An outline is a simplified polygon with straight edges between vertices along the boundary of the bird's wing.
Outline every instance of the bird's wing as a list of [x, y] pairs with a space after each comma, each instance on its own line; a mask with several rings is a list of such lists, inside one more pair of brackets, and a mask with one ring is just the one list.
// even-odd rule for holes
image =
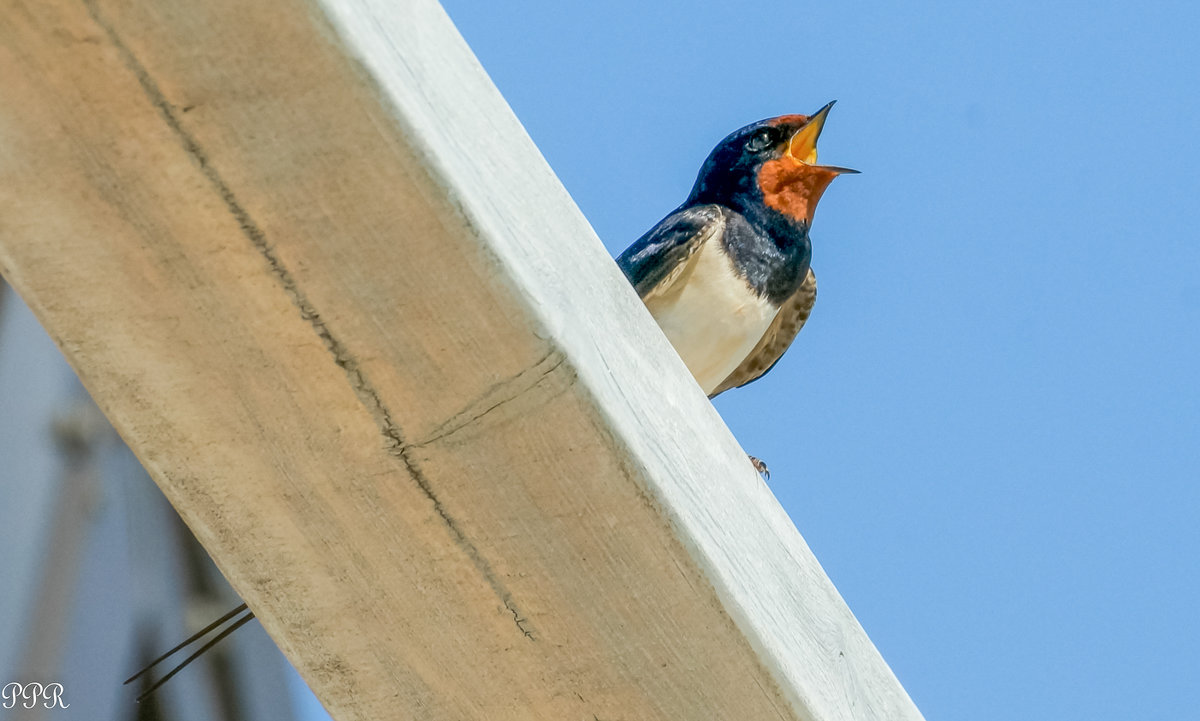
[[703, 205], [682, 208], [669, 215], [623, 252], [617, 259], [617, 263], [643, 300], [665, 292], [681, 277], [699, 248], [710, 238], [719, 237], [725, 226], [725, 217], [719, 205]]
[[774, 320], [756, 346], [741, 364], [710, 394], [711, 398], [726, 390], [745, 385], [759, 378], [773, 367], [791, 344], [809, 317], [816, 298], [817, 288], [815, 275], [810, 268], [799, 289], [784, 302]]

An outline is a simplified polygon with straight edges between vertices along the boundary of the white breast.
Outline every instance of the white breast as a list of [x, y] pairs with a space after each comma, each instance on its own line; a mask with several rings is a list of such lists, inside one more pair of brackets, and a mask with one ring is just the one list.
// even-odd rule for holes
[[689, 264], [687, 271], [665, 292], [645, 299], [648, 308], [705, 393], [710, 393], [737, 368], [766, 332], [778, 311], [768, 300], [753, 292], [736, 273], [727, 255], [722, 250], [718, 239], [707, 240]]

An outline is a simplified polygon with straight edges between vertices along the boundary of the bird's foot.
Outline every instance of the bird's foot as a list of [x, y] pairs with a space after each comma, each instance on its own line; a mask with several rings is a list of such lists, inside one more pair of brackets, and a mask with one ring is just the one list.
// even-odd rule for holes
[[760, 459], [752, 455], [748, 455], [749, 460], [755, 469], [763, 479], [765, 481], [769, 481], [770, 477], [770, 472], [766, 463]]

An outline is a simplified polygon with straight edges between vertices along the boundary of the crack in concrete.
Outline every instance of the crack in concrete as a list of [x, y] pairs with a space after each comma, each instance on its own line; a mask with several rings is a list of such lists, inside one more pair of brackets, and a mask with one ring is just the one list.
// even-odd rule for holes
[[323, 321], [319, 313], [267, 240], [265, 234], [238, 199], [230, 187], [211, 164], [207, 154], [196, 138], [184, 128], [175, 113], [173, 104], [168, 100], [146, 68], [121, 39], [114, 28], [100, 13], [96, 0], [81, 0], [94, 21], [104, 31], [128, 70], [133, 73], [148, 99], [217, 193], [245, 236], [266, 262], [271, 272], [305, 321], [309, 324], [342, 370], [360, 402], [373, 417], [384, 438], [388, 453], [400, 461], [446, 526], [456, 544], [467, 556], [507, 610], [512, 613], [516, 625], [525, 638], [536, 640], [526, 625], [529, 621], [520, 615], [512, 596], [475, 545], [471, 542], [434, 492], [428, 479], [410, 455], [400, 428], [354, 356]]
[[516, 609], [506, 604], [506, 607], [511, 613], [517, 626], [528, 639], [535, 640], [532, 632], [526, 629], [524, 624], [527, 623], [527, 619], [521, 617]]
[[[411, 443], [410, 447], [414, 448], [423, 447], [452, 435], [476, 422], [501, 407], [523, 396], [537, 388], [556, 370], [565, 362], [566, 358], [560, 351], [550, 350], [532, 365], [514, 376], [494, 384], [486, 390], [475, 400], [449, 418], [432, 431], [431, 435], [423, 440]], [[551, 366], [543, 370], [529, 381], [528, 376], [541, 367], [552, 358], [556, 359]], [[506, 391], [500, 399], [493, 400], [501, 391]], [[481, 410], [476, 410], [485, 403], [489, 404]]]

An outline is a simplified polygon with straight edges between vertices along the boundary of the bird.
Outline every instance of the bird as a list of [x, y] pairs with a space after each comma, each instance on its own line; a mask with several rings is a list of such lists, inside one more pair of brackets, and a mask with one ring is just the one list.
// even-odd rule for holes
[[[757, 380], [777, 363], [808, 318], [816, 298], [816, 281], [811, 266], [810, 229], [817, 202], [836, 175], [859, 172], [843, 167], [817, 165], [816, 144], [833, 101], [812, 115], [784, 115], [752, 123], [725, 137], [705, 159], [688, 199], [620, 254], [616, 262], [702, 389], [710, 397]], [[150, 663], [124, 683], [128, 684], [145, 676], [155, 666], [230, 622], [187, 658], [141, 692], [140, 701], [255, 616], [243, 603]], [[766, 464], [750, 456], [759, 473], [767, 474]]]
[[[816, 298], [816, 277], [811, 267], [812, 247], [810, 231], [818, 201], [836, 176], [859, 172], [848, 168], [817, 164], [817, 142], [835, 100], [811, 115], [791, 114], [766, 119], [745, 126], [725, 137], [708, 155], [686, 200], [627, 248], [615, 260], [700, 387], [710, 398], [757, 380], [775, 366], [809, 318]], [[766, 465], [751, 455], [755, 467], [766, 476]]]

